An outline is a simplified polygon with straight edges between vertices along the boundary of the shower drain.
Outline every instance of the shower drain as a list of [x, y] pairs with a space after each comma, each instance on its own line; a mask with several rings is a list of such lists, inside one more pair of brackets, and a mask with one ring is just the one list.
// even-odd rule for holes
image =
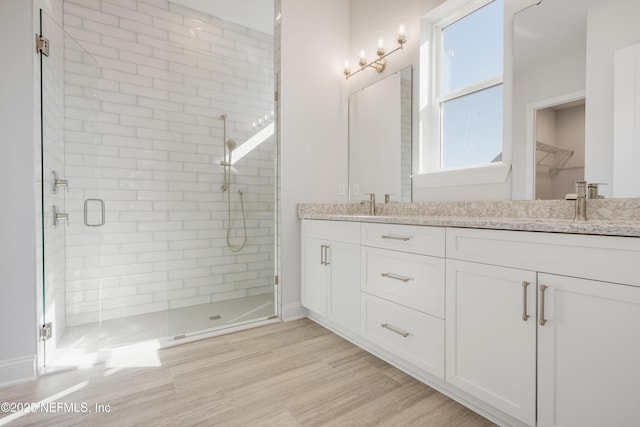
[[222, 318], [222, 316], [218, 315], [212, 315], [214, 316], [209, 316], [209, 319], [212, 320], [218, 320]]

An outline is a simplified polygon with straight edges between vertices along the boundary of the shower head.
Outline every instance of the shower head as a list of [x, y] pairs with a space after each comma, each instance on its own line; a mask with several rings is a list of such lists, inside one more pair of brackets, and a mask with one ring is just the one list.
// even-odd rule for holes
[[228, 150], [228, 157], [226, 160], [229, 166], [232, 164], [232, 152], [237, 146], [237, 144], [235, 140], [230, 139], [226, 141], [225, 146], [227, 152]]

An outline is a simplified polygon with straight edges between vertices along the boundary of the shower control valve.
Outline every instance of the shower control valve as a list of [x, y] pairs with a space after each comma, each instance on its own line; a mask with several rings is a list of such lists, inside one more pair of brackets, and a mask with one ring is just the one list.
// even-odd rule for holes
[[59, 212], [57, 206], [53, 205], [53, 226], [54, 228], [58, 226], [59, 222], [63, 221], [68, 224], [69, 222], [69, 213]]
[[59, 178], [59, 177], [56, 171], [54, 171], [56, 170], [52, 171], [53, 178], [52, 183], [52, 193], [56, 195], [58, 191], [58, 187], [64, 187], [68, 189], [68, 180]]

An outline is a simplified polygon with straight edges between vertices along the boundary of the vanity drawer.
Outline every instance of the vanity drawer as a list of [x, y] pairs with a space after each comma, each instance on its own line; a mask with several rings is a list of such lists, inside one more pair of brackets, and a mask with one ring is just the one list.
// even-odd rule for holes
[[445, 291], [445, 260], [441, 258], [419, 255], [368, 247], [362, 247], [361, 254], [361, 290], [423, 312], [439, 317], [444, 319]]
[[391, 353], [425, 370], [439, 378], [444, 379], [444, 320], [407, 308], [385, 300], [362, 293], [363, 332], [366, 338]]
[[407, 225], [398, 225], [363, 223], [361, 231], [362, 245], [371, 246], [433, 256], [445, 257], [445, 229], [441, 227], [415, 226]]
[[301, 231], [303, 236], [308, 237], [312, 237], [339, 242], [359, 244], [360, 242], [360, 223], [355, 222], [343, 221], [313, 220], [302, 220], [302, 226]]

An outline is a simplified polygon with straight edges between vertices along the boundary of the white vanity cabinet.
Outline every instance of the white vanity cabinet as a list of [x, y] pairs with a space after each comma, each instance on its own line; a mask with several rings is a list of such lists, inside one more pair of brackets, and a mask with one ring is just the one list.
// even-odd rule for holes
[[[640, 426], [640, 287], [622, 285], [548, 274], [539, 274], [538, 281], [539, 314], [538, 325], [538, 426]], [[542, 299], [542, 289], [544, 289], [544, 305]]]
[[302, 269], [302, 282], [301, 291], [302, 305], [321, 317], [325, 317], [339, 326], [355, 333], [359, 333], [360, 329], [360, 224], [351, 222], [329, 221], [302, 221]]
[[536, 411], [536, 273], [529, 271], [456, 260], [447, 260], [446, 269], [446, 381], [532, 427], [535, 423]]
[[302, 301], [313, 319], [502, 425], [550, 427], [555, 426], [640, 426], [640, 238], [388, 224], [314, 220], [302, 220]]
[[[447, 229], [447, 381], [487, 403], [531, 426], [623, 426], [640, 425], [640, 276], [640, 239], [633, 238], [463, 229]], [[525, 296], [528, 319], [524, 321]], [[609, 277], [617, 282], [598, 280]], [[529, 282], [525, 290], [520, 281]], [[537, 407], [535, 394], [537, 384]]]

